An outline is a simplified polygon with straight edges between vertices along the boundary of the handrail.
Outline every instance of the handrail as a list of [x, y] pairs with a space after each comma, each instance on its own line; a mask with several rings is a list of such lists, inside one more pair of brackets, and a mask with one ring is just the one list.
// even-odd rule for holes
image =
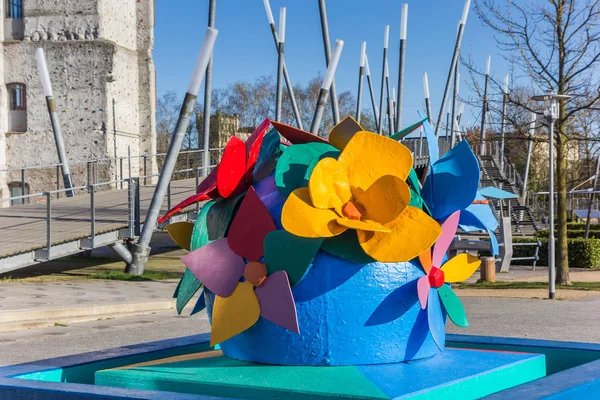
[[[112, 157], [108, 157], [104, 158], [83, 160], [69, 161], [70, 166], [71, 165], [92, 163], [96, 163], [106, 161], [112, 161], [124, 159], [133, 159], [140, 158], [157, 157], [164, 156], [168, 153], [156, 153], [154, 154], [145, 154], [126, 156]], [[61, 167], [63, 163], [55, 163], [53, 164], [39, 165], [24, 167], [20, 167], [5, 169], [0, 170], [0, 173], [5, 173], [26, 170], [41, 169], [57, 167]], [[178, 154], [189, 154], [202, 153], [205, 151], [202, 149], [195, 149], [182, 151]], [[209, 151], [217, 151], [222, 150], [225, 148], [210, 148]]]

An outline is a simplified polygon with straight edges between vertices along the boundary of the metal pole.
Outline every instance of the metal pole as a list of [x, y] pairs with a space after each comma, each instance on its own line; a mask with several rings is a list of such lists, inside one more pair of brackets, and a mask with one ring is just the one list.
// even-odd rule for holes
[[[318, 0], [322, 32], [324, 47], [325, 50], [326, 66], [329, 67], [331, 59], [330, 38], [328, 28], [328, 22], [327, 18], [325, 0]], [[333, 80], [329, 89], [329, 93], [331, 102], [334, 125], [338, 124], [340, 120], [339, 109], [337, 95], [336, 90], [335, 81]]]
[[362, 41], [359, 69], [358, 89], [357, 98], [356, 121], [360, 124], [361, 115], [362, 99], [362, 89], [363, 83], [364, 71], [366, 52], [366, 42]]
[[548, 251], [549, 285], [549, 299], [555, 299], [555, 277], [556, 273], [555, 268], [555, 248], [554, 225], [554, 166], [553, 159], [554, 161], [554, 121], [553, 117], [548, 117], [549, 127], [549, 228]]
[[[25, 196], [26, 195], [25, 190], [25, 170], [23, 167], [21, 170], [21, 196]], [[21, 204], [25, 204], [25, 198], [22, 198], [21, 200]]]
[[432, 122], [432, 115], [430, 97], [429, 85], [428, 80], [428, 75], [426, 71], [423, 75], [424, 92], [425, 100], [425, 104], [427, 115], [428, 118], [430, 123]]
[[383, 58], [382, 65], [382, 76], [381, 81], [380, 96], [379, 109], [380, 111], [378, 127], [378, 133], [382, 135], [383, 129], [384, 100], [385, 84], [385, 77], [386, 73], [387, 57], [389, 37], [389, 25], [386, 25], [385, 29], [384, 38]]
[[57, 166], [56, 169], [56, 191], [57, 189], [56, 198], [58, 199], [60, 198], [60, 194], [59, 189], [60, 191], [60, 166]]
[[389, 130], [388, 136], [391, 136], [394, 132], [393, 102], [392, 95], [391, 91], [389, 75], [389, 69], [386, 61], [385, 70], [385, 81], [386, 85], [387, 105], [388, 128]]
[[[212, 54], [206, 69], [204, 95], [203, 118], [203, 158], [202, 162], [203, 168], [203, 176], [207, 176], [210, 163], [209, 149], [210, 147], [210, 124], [211, 106], [212, 84], [212, 72], [213, 60]], [[216, 0], [209, 0], [208, 26], [211, 28], [215, 28]]]
[[503, 96], [502, 110], [501, 125], [501, 134], [500, 157], [500, 161], [502, 167], [504, 160], [505, 138], [506, 111], [507, 106], [508, 88], [509, 78], [509, 74], [506, 74], [505, 76]]
[[449, 142], [450, 118], [450, 112], [447, 112], [446, 119], [446, 130], [445, 134], [446, 136], [445, 138], [447, 143]]
[[[298, 128], [302, 130], [304, 129], [295, 96], [293, 90], [293, 86], [290, 79], [285, 61], [283, 61], [283, 74], [286, 84], [287, 89], [290, 99], [291, 104], [294, 114]], [[269, 0], [264, 0], [264, 3], [272, 33], [275, 45], [277, 51], [279, 51], [279, 39], [273, 16], [270, 7]], [[208, 170], [205, 167], [204, 170]]]
[[74, 195], [72, 182], [66, 153], [61, 130], [58, 118], [58, 114], [56, 108], [56, 104], [52, 89], [44, 52], [42, 48], [37, 48], [36, 53], [38, 67], [42, 79], [42, 83], [52, 126], [60, 164], [61, 164], [64, 186], [67, 189], [66, 194], [69, 198]]
[[489, 80], [491, 61], [491, 56], [488, 56], [486, 67], [486, 72], [484, 88], [484, 93], [482, 105], [481, 125], [480, 130], [480, 155], [486, 155], [485, 142], [486, 121], [487, 107], [487, 99]]
[[591, 217], [592, 205], [594, 198], [596, 188], [598, 180], [598, 176], [600, 172], [600, 155], [596, 162], [596, 168], [594, 177], [593, 181], [592, 192], [590, 193], [586, 223], [584, 239], [589, 239], [590, 221]]
[[365, 69], [370, 95], [373, 111], [376, 128], [379, 132], [379, 114], [375, 101], [375, 96], [373, 88], [372, 80], [367, 56], [365, 53]]
[[468, 15], [471, 0], [466, 0], [464, 5], [462, 17], [458, 28], [458, 32], [455, 44], [454, 52], [449, 70], [447, 79], [446, 84], [443, 95], [435, 131], [435, 135], [439, 138], [442, 122], [442, 117], [445, 110], [449, 92], [450, 84], [451, 84], [455, 67], [458, 62], [458, 57], [464, 31], [464, 29]]
[[283, 75], [284, 52], [285, 34], [286, 8], [282, 7], [280, 11], [279, 38], [278, 49], [277, 78], [276, 93], [276, 118], [275, 116], [276, 121], [281, 122], [282, 103]]
[[396, 129], [400, 130], [402, 126], [402, 113], [404, 85], [404, 71], [405, 65], [406, 43], [408, 8], [408, 4], [403, 4], [402, 7], [400, 36], [399, 55], [398, 84], [398, 97], [395, 112], [395, 124]]
[[311, 132], [317, 135], [320, 126], [325, 106], [326, 98], [332, 84], [344, 43], [342, 40], [337, 40], [335, 45], [334, 50], [321, 87], [318, 98], [316, 107], [311, 126]]
[[91, 184], [90, 189], [90, 213], [91, 213], [90, 217], [91, 223], [90, 227], [91, 245], [92, 250], [95, 246], [96, 223], [96, 219], [95, 196], [95, 190], [96, 186]]
[[149, 244], [155, 227], [166, 192], [170, 182], [177, 158], [183, 142], [201, 83], [203, 77], [208, 68], [218, 31], [213, 28], [209, 27], [203, 42], [196, 64], [193, 75], [184, 100], [170, 145], [146, 216], [144, 225], [139, 240], [134, 246], [133, 262], [127, 266], [126, 272], [133, 273], [141, 275], [144, 271], [145, 265], [150, 252]]
[[50, 260], [51, 258], [51, 249], [52, 245], [51, 230], [51, 221], [52, 217], [51, 202], [51, 194], [50, 192], [46, 192], [47, 210], [47, 227], [46, 238], [47, 244], [46, 242], [47, 252], [47, 259]]
[[451, 147], [454, 147], [456, 143], [456, 116], [459, 91], [460, 79], [459, 69], [459, 65], [457, 62], [454, 73], [454, 78], [453, 99], [451, 109]]
[[131, 149], [129, 145], [128, 148], [128, 178], [130, 178], [132, 177], [131, 160]]
[[[113, 121], [113, 141], [115, 164], [115, 182], [118, 181], [117, 162], [117, 134], [116, 125], [115, 104], [115, 100], [113, 97], [112, 101]], [[117, 183], [115, 183], [115, 188], [117, 185]]]
[[535, 127], [537, 116], [537, 114], [532, 112], [531, 115], [531, 119], [529, 129], [529, 138], [527, 148], [527, 152], [523, 184], [523, 191], [524, 201], [526, 200], [528, 183], [528, 179], [531, 162], [532, 154], [532, 149], [533, 141], [535, 134]]

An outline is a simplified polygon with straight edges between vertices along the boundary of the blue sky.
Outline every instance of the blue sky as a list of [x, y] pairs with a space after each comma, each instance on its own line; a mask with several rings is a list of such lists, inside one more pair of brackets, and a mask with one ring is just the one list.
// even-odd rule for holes
[[[356, 95], [361, 42], [367, 40], [367, 50], [377, 96], [379, 91], [384, 30], [386, 24], [390, 24], [390, 74], [396, 87], [401, 6], [404, 2], [409, 4], [405, 82], [405, 101], [403, 125], [408, 125], [418, 118], [416, 111], [422, 108], [423, 100], [422, 73], [428, 71], [434, 118], [438, 112], [455, 40], [457, 25], [462, 13], [463, 0], [328, 0], [327, 7], [331, 40], [342, 39], [345, 44], [336, 75], [337, 91], [350, 90]], [[263, 75], [275, 74], [277, 57], [262, 0], [217, 0], [216, 27], [219, 31], [215, 49], [213, 87], [223, 87], [238, 80], [250, 80]], [[207, 25], [208, 0], [156, 0], [156, 18], [154, 58], [157, 71], [158, 94], [173, 89], [183, 96]], [[271, 5], [277, 24], [280, 7], [287, 7], [286, 61], [292, 81], [304, 83], [326, 69], [317, 0], [272, 0]], [[507, 65], [498, 53], [492, 32], [479, 21], [472, 6], [463, 41], [463, 53], [470, 52], [474, 60], [483, 68], [488, 54], [492, 56], [492, 74], [500, 80], [507, 71]], [[461, 96], [468, 96], [466, 84], [467, 70], [462, 69]], [[462, 122], [474, 122], [479, 110], [473, 110], [465, 115]]]

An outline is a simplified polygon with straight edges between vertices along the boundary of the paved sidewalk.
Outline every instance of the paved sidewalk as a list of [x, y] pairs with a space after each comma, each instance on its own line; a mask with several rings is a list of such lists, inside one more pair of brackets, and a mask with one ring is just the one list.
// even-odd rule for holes
[[[548, 268], [543, 266], [537, 266], [534, 272], [531, 266], [511, 266], [509, 273], [503, 273], [497, 272], [496, 277], [497, 281], [506, 281], [535, 282], [548, 282]], [[600, 269], [578, 268], [570, 268], [570, 276], [572, 282], [600, 282]], [[481, 278], [478, 270], [467, 282], [470, 283], [474, 283]]]
[[0, 284], [0, 332], [29, 328], [48, 326], [61, 323], [116, 317], [126, 315], [138, 315], [153, 312], [174, 309], [173, 292], [177, 284], [178, 280], [138, 282], [108, 281], [89, 281], [52, 283], [12, 283]]

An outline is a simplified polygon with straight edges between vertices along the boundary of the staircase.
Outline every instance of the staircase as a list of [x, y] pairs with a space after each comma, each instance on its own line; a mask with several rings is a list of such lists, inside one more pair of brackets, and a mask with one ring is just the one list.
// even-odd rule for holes
[[478, 155], [477, 158], [479, 162], [481, 172], [480, 187], [494, 186], [498, 188], [517, 195], [518, 199], [506, 200], [495, 200], [491, 201], [493, 210], [498, 220], [503, 216], [510, 216], [513, 236], [531, 237], [542, 227], [540, 222], [535, 219], [534, 214], [531, 209], [523, 200], [522, 194], [523, 186], [522, 180], [512, 164], [510, 164], [504, 156], [502, 164], [492, 147], [486, 155]]

